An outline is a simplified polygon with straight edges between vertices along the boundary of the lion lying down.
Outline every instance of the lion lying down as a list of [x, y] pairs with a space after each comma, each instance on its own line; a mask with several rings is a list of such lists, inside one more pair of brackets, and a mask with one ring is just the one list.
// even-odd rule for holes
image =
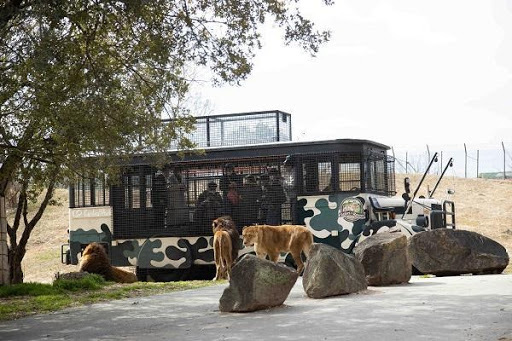
[[111, 265], [103, 245], [94, 242], [91, 243], [84, 249], [80, 263], [80, 271], [98, 274], [104, 277], [108, 281], [114, 281], [120, 283], [132, 283], [137, 281], [136, 275], [132, 273]]
[[244, 246], [253, 246], [257, 256], [264, 259], [267, 254], [272, 262], [277, 262], [280, 252], [290, 252], [297, 265], [297, 271], [300, 275], [304, 267], [301, 257], [302, 250], [307, 258], [311, 246], [313, 242], [313, 235], [306, 227], [298, 225], [284, 225], [278, 226], [260, 225], [245, 226], [242, 232]]

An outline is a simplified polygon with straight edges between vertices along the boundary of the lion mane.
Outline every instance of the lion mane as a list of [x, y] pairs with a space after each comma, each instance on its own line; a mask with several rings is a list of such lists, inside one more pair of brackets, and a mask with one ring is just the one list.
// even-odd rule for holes
[[213, 234], [219, 231], [226, 231], [229, 235], [231, 239], [232, 249], [232, 259], [234, 263], [237, 259], [240, 246], [240, 235], [237, 229], [233, 220], [230, 216], [225, 215], [213, 220], [212, 225]]

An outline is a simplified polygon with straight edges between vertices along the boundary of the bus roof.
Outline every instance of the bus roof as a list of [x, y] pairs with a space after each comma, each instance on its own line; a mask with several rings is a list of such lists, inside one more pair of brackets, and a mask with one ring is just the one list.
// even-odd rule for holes
[[[336, 153], [359, 153], [371, 151], [385, 152], [391, 148], [389, 146], [369, 140], [355, 139], [334, 139], [334, 140], [282, 142], [273, 142], [257, 144], [219, 147], [209, 147], [190, 150], [185, 152], [184, 156], [180, 156], [178, 151], [170, 151], [169, 155], [174, 162], [181, 163], [234, 159], [251, 158], [261, 158], [284, 155], [286, 156], [314, 154]], [[140, 154], [133, 158], [131, 164], [136, 165], [148, 165], [152, 164], [144, 157], [148, 154]], [[204, 151], [204, 153], [196, 153], [196, 151]]]

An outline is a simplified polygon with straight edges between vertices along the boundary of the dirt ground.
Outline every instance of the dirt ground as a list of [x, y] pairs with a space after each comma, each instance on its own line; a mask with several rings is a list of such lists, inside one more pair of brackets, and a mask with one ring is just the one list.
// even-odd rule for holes
[[[512, 256], [512, 204], [510, 200], [512, 196], [512, 180], [468, 179], [445, 176], [433, 197], [441, 199], [449, 199], [455, 202], [456, 220], [457, 228], [473, 231], [481, 234], [499, 242], [506, 248], [508, 253]], [[68, 210], [68, 195], [66, 189], [57, 189], [56, 198], [60, 205], [49, 207], [38, 225], [33, 231], [22, 266], [25, 274], [25, 282], [41, 282], [48, 283], [52, 281], [56, 272], [78, 271], [77, 265], [61, 265], [61, 245], [67, 244]], [[421, 178], [422, 174], [396, 174], [396, 189], [399, 196], [403, 193], [403, 180], [406, 175], [411, 179], [411, 190], [413, 191]], [[428, 189], [432, 190], [437, 180], [437, 176], [428, 175], [417, 195], [426, 195]], [[446, 194], [449, 188], [456, 192], [451, 195]], [[512, 268], [510, 264], [506, 271], [512, 273]]]

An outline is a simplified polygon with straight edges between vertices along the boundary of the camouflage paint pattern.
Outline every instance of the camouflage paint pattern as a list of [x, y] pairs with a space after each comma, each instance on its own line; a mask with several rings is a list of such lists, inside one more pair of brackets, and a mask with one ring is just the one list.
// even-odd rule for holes
[[[92, 207], [90, 208], [78, 208], [70, 209], [70, 220], [69, 241], [71, 264], [78, 264], [80, 255], [84, 247], [91, 242], [100, 242], [106, 246], [112, 265], [119, 266], [137, 266], [141, 268], [157, 268], [180, 269], [190, 268], [194, 264], [199, 265], [214, 264], [213, 245], [213, 236], [185, 237], [166, 237], [139, 239], [113, 240], [111, 231], [112, 211], [110, 207]], [[251, 252], [253, 248], [245, 248], [240, 239], [240, 255]]]
[[335, 194], [329, 195], [298, 197], [299, 220], [299, 224], [306, 225], [312, 232], [314, 236], [314, 241], [327, 244], [342, 250], [345, 252], [350, 253], [364, 230], [366, 220], [365, 213], [366, 205], [365, 195], [352, 196], [345, 194]]
[[[78, 264], [82, 249], [90, 242], [99, 242], [104, 244], [111, 259], [111, 263], [116, 266], [136, 266], [142, 268], [188, 269], [194, 264], [199, 265], [214, 264], [213, 246], [213, 236], [179, 237], [166, 237], [117, 240], [112, 239], [112, 209], [108, 207], [70, 208], [70, 259], [72, 264]], [[306, 196], [297, 198], [297, 215], [299, 219], [298, 223], [307, 226], [312, 232], [314, 236], [314, 241], [327, 244], [337, 248], [347, 253], [351, 253], [356, 244], [373, 234], [388, 231], [399, 231], [408, 236], [415, 234], [412, 223], [405, 221], [397, 221], [396, 226], [390, 227], [384, 226], [373, 230], [365, 225], [369, 217], [376, 220], [369, 203], [367, 194], [351, 195], [341, 193], [330, 195]], [[240, 256], [246, 253], [253, 252], [253, 248], [244, 247], [240, 239]], [[292, 258], [286, 253], [281, 253], [280, 261], [290, 262]]]

